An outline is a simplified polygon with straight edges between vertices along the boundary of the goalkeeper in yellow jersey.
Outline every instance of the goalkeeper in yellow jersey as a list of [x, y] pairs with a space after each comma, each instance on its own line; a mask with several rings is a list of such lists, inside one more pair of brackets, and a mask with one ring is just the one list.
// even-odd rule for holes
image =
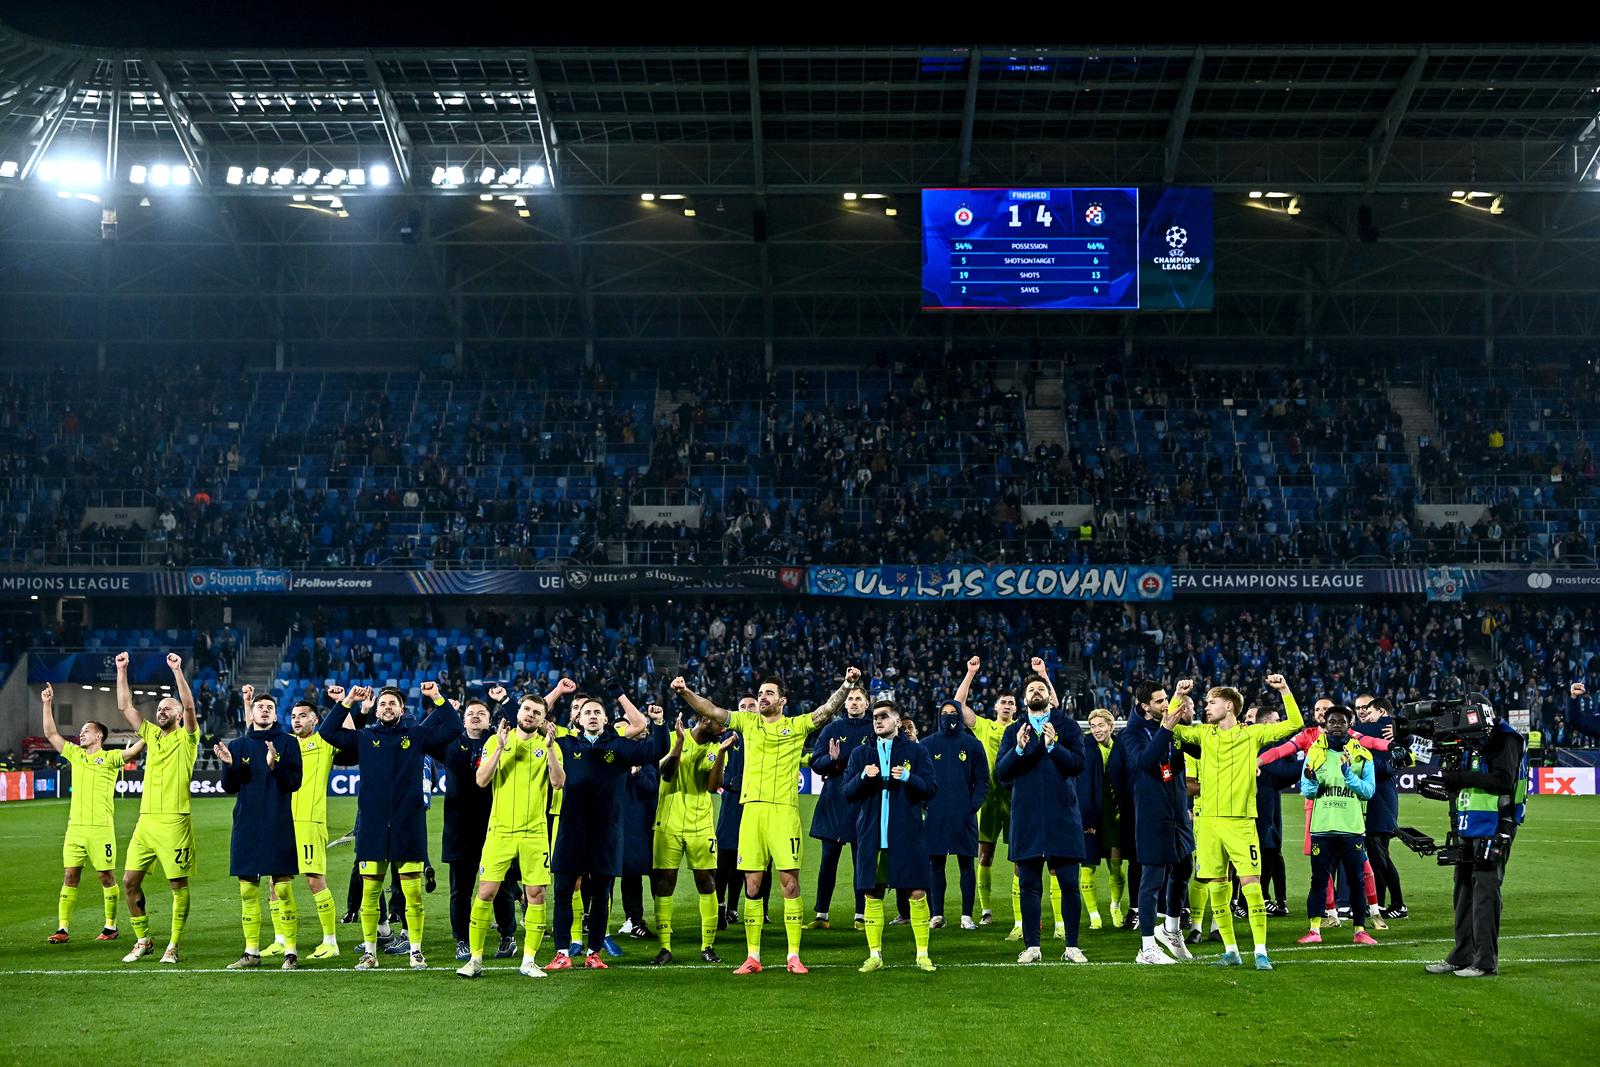
[[[1217, 686], [1207, 691], [1203, 724], [1176, 724], [1171, 728], [1175, 740], [1200, 746], [1200, 796], [1204, 798], [1203, 813], [1194, 817], [1197, 879], [1205, 884], [1223, 936], [1224, 953], [1212, 963], [1224, 966], [1243, 965], [1234, 933], [1230, 906], [1229, 863], [1239, 874], [1242, 894], [1248, 905], [1256, 969], [1273, 969], [1266, 951], [1267, 914], [1260, 884], [1261, 854], [1256, 831], [1256, 762], [1260, 749], [1296, 734], [1304, 724], [1300, 710], [1282, 674], [1269, 674], [1265, 683], [1281, 695], [1287, 719], [1281, 722], [1246, 725], [1239, 722], [1245, 703], [1238, 689]], [[1193, 689], [1193, 681], [1185, 679], [1177, 683], [1172, 702], [1177, 707]]]

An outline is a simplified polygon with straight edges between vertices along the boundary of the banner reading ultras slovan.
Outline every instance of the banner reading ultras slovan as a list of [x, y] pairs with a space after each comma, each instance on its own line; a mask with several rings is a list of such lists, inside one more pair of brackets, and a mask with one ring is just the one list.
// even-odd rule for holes
[[1009, 566], [967, 565], [858, 567], [816, 566], [809, 569], [807, 591], [813, 595], [908, 601], [1049, 600], [1092, 601], [1165, 601], [1173, 596], [1170, 567], [1122, 566], [1083, 566], [1042, 564]]

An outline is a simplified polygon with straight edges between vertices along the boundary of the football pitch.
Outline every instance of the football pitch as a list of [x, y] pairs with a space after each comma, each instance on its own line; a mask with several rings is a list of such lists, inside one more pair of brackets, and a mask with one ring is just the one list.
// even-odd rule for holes
[[[1290, 917], [1269, 920], [1274, 973], [1204, 966], [1135, 967], [1136, 932], [1082, 929], [1089, 966], [1064, 964], [1047, 928], [1042, 966], [1018, 967], [1010, 930], [1009, 865], [995, 864], [995, 924], [975, 931], [958, 930], [959, 889], [952, 862], [946, 927], [932, 933], [933, 975], [914, 969], [911, 933], [903, 925], [887, 929], [884, 972], [863, 977], [864, 936], [852, 929], [848, 864], [841, 872], [830, 931], [807, 931], [802, 949], [811, 976], [783, 974], [784, 934], [779, 909], [764, 932], [765, 973], [745, 978], [728, 973], [744, 956], [741, 928], [718, 935], [725, 967], [699, 963], [695, 898], [687, 874], [679, 879], [674, 966], [648, 967], [655, 941], [621, 940], [625, 955], [604, 972], [568, 971], [537, 982], [516, 974], [516, 960], [486, 960], [487, 974], [473, 983], [456, 978], [447, 912], [447, 868], [439, 863], [439, 890], [426, 898], [428, 972], [412, 973], [402, 957], [384, 956], [378, 972], [354, 973], [359, 926], [339, 926], [342, 957], [298, 970], [223, 971], [241, 950], [237, 883], [226, 874], [232, 803], [222, 799], [195, 800], [199, 865], [179, 966], [119, 963], [132, 938], [124, 907], [121, 940], [98, 944], [100, 898], [87, 871], [69, 945], [52, 946], [65, 801], [0, 806], [0, 1062], [34, 1064], [98, 1060], [202, 1063], [255, 1062], [486, 1062], [514, 1057], [566, 1063], [871, 1062], [999, 1062], [1056, 1057], [1069, 1062], [1242, 1062], [1564, 1063], [1591, 1054], [1600, 1035], [1600, 919], [1592, 905], [1600, 861], [1600, 799], [1532, 797], [1507, 876], [1499, 979], [1471, 980], [1425, 975], [1421, 964], [1447, 952], [1451, 928], [1449, 872], [1394, 845], [1412, 917], [1375, 932], [1378, 947], [1353, 947], [1348, 925], [1327, 932], [1322, 946], [1299, 947], [1309, 866], [1295, 846], [1302, 819], [1299, 798], [1286, 796]], [[166, 942], [171, 897], [158, 871], [145, 883], [157, 956]], [[1443, 838], [1444, 806], [1403, 796], [1402, 822]], [[330, 882], [342, 910], [351, 845], [330, 853]], [[319, 940], [303, 878], [296, 889], [304, 950]], [[340, 833], [354, 821], [354, 800], [329, 800], [329, 828]], [[809, 919], [818, 849], [809, 840], [802, 892]], [[117, 803], [119, 851], [131, 835], [136, 805]], [[430, 818], [435, 859], [442, 816]], [[1248, 954], [1248, 924], [1236, 921]]]

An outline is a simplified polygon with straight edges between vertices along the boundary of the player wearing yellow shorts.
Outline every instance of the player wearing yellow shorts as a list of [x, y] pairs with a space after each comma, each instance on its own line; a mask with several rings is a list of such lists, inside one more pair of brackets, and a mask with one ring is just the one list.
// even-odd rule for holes
[[[1281, 695], [1287, 719], [1281, 722], [1246, 725], [1239, 721], [1245, 705], [1239, 690], [1215, 686], [1206, 695], [1204, 724], [1174, 724], [1171, 730], [1176, 741], [1200, 745], [1200, 795], [1205, 800], [1195, 819], [1197, 879], [1207, 883], [1210, 902], [1224, 940], [1224, 954], [1212, 962], [1225, 966], [1243, 965], [1233, 931], [1228, 872], [1230, 861], [1240, 878], [1241, 892], [1248, 905], [1257, 969], [1271, 970], [1266, 948], [1266, 909], [1260, 883], [1261, 861], [1256, 829], [1256, 762], [1260, 749], [1297, 734], [1303, 724], [1302, 714], [1282, 674], [1269, 674], [1264, 681]], [[1194, 686], [1187, 678], [1177, 683], [1171, 706], [1182, 704]]]
[[680, 713], [676, 721], [672, 747], [660, 763], [660, 786], [652, 846], [652, 891], [655, 902], [656, 931], [661, 949], [651, 963], [660, 966], [672, 962], [673, 902], [679, 867], [686, 859], [696, 886], [700, 921], [701, 960], [705, 963], [722, 963], [713, 946], [718, 924], [716, 886], [717, 838], [709, 785], [713, 773], [719, 773], [735, 735], [731, 733], [725, 745], [715, 741], [722, 728], [708, 719], [702, 719], [687, 733]]
[[474, 777], [480, 788], [493, 788], [489, 822], [480, 860], [478, 889], [472, 904], [469, 931], [469, 958], [456, 974], [471, 979], [482, 975], [482, 960], [488, 933], [494, 922], [494, 900], [513, 862], [519, 866], [526, 907], [526, 928], [520, 972], [533, 979], [547, 976], [535, 961], [546, 931], [546, 891], [551, 881], [546, 817], [552, 790], [559, 797], [567, 779], [555, 739], [559, 728], [547, 718], [547, 699], [529, 694], [519, 701], [514, 730], [508, 720], [501, 720], [496, 734], [486, 742]]
[[195, 872], [195, 843], [190, 814], [190, 785], [198, 751], [198, 728], [193, 697], [178, 654], [170, 653], [165, 659], [174, 676], [174, 696], [165, 696], [158, 702], [154, 721], [146, 720], [133, 704], [127, 676], [129, 657], [124, 651], [116, 656], [118, 709], [148, 748], [138, 820], [127, 851], [123, 888], [136, 941], [122, 962], [137, 962], [153, 950], [142, 885], [145, 875], [160, 861], [173, 895], [170, 939], [160, 962], [171, 965], [179, 962], [178, 948], [189, 911], [189, 879]]
[[116, 916], [120, 891], [115, 880], [116, 848], [113, 807], [118, 778], [125, 762], [145, 747], [142, 739], [120, 751], [103, 747], [109, 732], [107, 725], [90, 719], [80, 729], [77, 743], [66, 741], [58, 731], [53, 711], [53, 687], [47, 684], [41, 694], [44, 735], [52, 746], [71, 765], [71, 801], [69, 819], [63, 843], [63, 881], [58, 900], [58, 923], [56, 932], [47, 939], [50, 944], [63, 944], [68, 942], [70, 921], [84, 865], [91, 865], [97, 873], [102, 889], [105, 925], [96, 940], [109, 941], [119, 937]]
[[729, 712], [690, 690], [682, 676], [672, 680], [672, 688], [700, 717], [729, 728], [741, 737], [745, 752], [741, 799], [743, 806], [737, 862], [746, 879], [745, 924], [748, 958], [734, 974], [759, 973], [763, 910], [759, 901], [765, 869], [769, 860], [778, 872], [788, 944], [787, 970], [791, 973], [808, 974], [798, 955], [803, 923], [798, 874], [803, 840], [799, 814], [798, 789], [800, 763], [807, 750], [807, 738], [838, 712], [848, 691], [860, 678], [860, 670], [851, 666], [844, 680], [828, 700], [808, 715], [785, 716], [786, 696], [782, 681], [770, 677], [757, 688], [757, 712]]

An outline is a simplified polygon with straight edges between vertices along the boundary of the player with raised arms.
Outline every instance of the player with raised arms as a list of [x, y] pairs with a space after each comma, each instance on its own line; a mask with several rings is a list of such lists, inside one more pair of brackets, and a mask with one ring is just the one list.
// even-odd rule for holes
[[379, 902], [390, 863], [398, 863], [412, 969], [427, 969], [422, 947], [424, 916], [421, 880], [426, 852], [426, 809], [422, 804], [423, 762], [427, 749], [459, 733], [462, 722], [440, 694], [437, 682], [430, 680], [421, 684], [422, 697], [434, 707], [427, 719], [416, 725], [403, 725], [405, 694], [397, 687], [384, 687], [378, 695], [375, 724], [354, 729], [346, 728], [347, 709], [335, 706], [317, 727], [320, 736], [339, 751], [357, 755], [361, 777], [356, 848], [362, 882], [361, 919], [364, 947], [355, 969], [369, 970], [378, 968], [377, 951]]
[[104, 925], [96, 940], [109, 941], [118, 938], [117, 907], [120, 891], [115, 876], [116, 854], [114, 807], [117, 782], [124, 764], [145, 747], [142, 738], [120, 751], [104, 748], [110, 729], [103, 723], [88, 719], [80, 729], [77, 743], [66, 741], [59, 732], [53, 711], [53, 686], [46, 684], [41, 694], [44, 735], [54, 750], [65, 758], [72, 770], [69, 817], [63, 844], [63, 881], [58, 900], [57, 930], [46, 939], [51, 945], [68, 943], [70, 922], [84, 865], [94, 867], [102, 888]]
[[[1225, 952], [1212, 963], [1225, 966], [1243, 965], [1234, 933], [1229, 866], [1237, 872], [1247, 907], [1254, 944], [1255, 967], [1259, 970], [1272, 970], [1266, 947], [1267, 917], [1261, 885], [1261, 853], [1256, 826], [1257, 758], [1262, 748], [1296, 734], [1303, 725], [1302, 713], [1282, 674], [1267, 674], [1266, 684], [1280, 694], [1287, 717], [1284, 722], [1241, 724], [1244, 701], [1237, 689], [1215, 686], [1206, 693], [1203, 724], [1174, 723], [1170, 729], [1177, 742], [1198, 744], [1200, 751], [1198, 774], [1204, 805], [1193, 821], [1196, 850], [1196, 878], [1206, 885], [1211, 908], [1221, 931]], [[1194, 687], [1192, 680], [1183, 679], [1174, 686], [1177, 697], [1186, 699]]]
[[133, 704], [127, 677], [129, 658], [125, 651], [116, 657], [118, 709], [148, 748], [139, 816], [128, 848], [123, 886], [136, 943], [122, 961], [129, 963], [142, 959], [153, 950], [142, 885], [147, 872], [159, 861], [169, 882], [173, 898], [169, 943], [160, 960], [165, 964], [179, 963], [179, 946], [190, 908], [189, 880], [195, 870], [195, 837], [190, 814], [192, 774], [198, 753], [199, 733], [194, 700], [178, 653], [169, 653], [165, 659], [174, 676], [174, 696], [163, 696], [158, 704], [154, 722], [145, 719]]
[[809, 973], [799, 957], [803, 920], [799, 881], [802, 838], [798, 798], [799, 768], [808, 736], [825, 725], [843, 703], [847, 693], [860, 679], [860, 670], [850, 666], [835, 693], [809, 715], [785, 716], [786, 691], [778, 678], [765, 679], [757, 689], [758, 712], [730, 712], [690, 690], [682, 676], [673, 679], [671, 689], [699, 715], [736, 731], [746, 749], [741, 795], [743, 807], [739, 841], [738, 867], [745, 876], [745, 926], [748, 957], [734, 974], [757, 974], [761, 968], [760, 947], [764, 915], [760, 903], [763, 875], [769, 860], [777, 870], [784, 903], [784, 919], [788, 945], [787, 971], [798, 974]]
[[652, 964], [661, 965], [672, 961], [673, 905], [679, 866], [687, 861], [698, 895], [701, 959], [707, 963], [722, 963], [713, 946], [718, 926], [716, 885], [717, 837], [709, 786], [714, 774], [719, 779], [728, 749], [716, 740], [721, 728], [709, 719], [702, 719], [686, 732], [681, 713], [675, 721], [672, 747], [659, 764], [660, 791], [652, 850], [656, 930], [660, 949]]
[[479, 881], [472, 905], [469, 927], [469, 960], [456, 972], [465, 979], [479, 977], [489, 930], [493, 924], [494, 902], [513, 862], [518, 865], [527, 912], [521, 973], [533, 979], [547, 976], [536, 960], [547, 928], [546, 898], [551, 876], [547, 816], [551, 791], [562, 792], [567, 781], [556, 741], [558, 726], [548, 719], [546, 698], [529, 694], [518, 702], [515, 727], [502, 718], [496, 733], [487, 740], [474, 776], [478, 787], [492, 789], [491, 810], [478, 873]]

